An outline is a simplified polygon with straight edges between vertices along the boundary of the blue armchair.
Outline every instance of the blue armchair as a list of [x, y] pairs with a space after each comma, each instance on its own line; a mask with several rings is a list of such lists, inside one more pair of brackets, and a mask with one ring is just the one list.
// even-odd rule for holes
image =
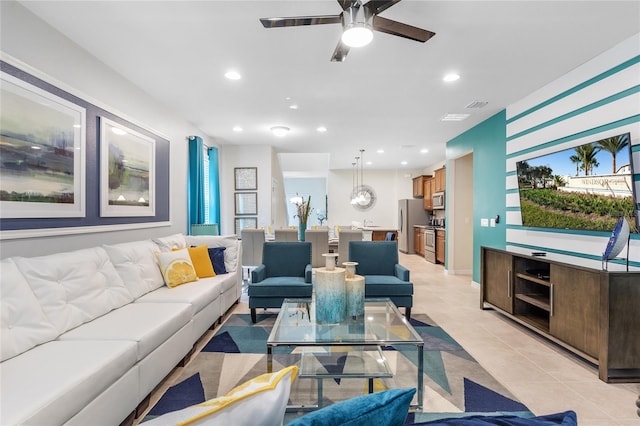
[[413, 285], [410, 281], [410, 271], [406, 268], [399, 264], [398, 247], [396, 241], [349, 241], [349, 261], [358, 262], [355, 273], [365, 277], [365, 298], [390, 298], [396, 306], [405, 308], [405, 317], [409, 320], [413, 303]]
[[285, 298], [312, 298], [312, 288], [311, 242], [265, 242], [263, 248], [262, 263], [252, 271], [252, 278], [248, 288], [249, 304], [252, 322], [256, 323], [256, 308], [280, 308]]

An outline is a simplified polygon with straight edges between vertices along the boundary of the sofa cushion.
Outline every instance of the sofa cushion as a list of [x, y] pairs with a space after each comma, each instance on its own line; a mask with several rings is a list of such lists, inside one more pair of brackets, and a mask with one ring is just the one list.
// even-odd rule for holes
[[187, 243], [183, 234], [174, 234], [169, 236], [160, 238], [156, 238], [152, 240], [158, 247], [162, 252], [167, 252], [177, 248], [178, 249], [187, 247]]
[[282, 425], [284, 416], [289, 398], [291, 385], [297, 375], [298, 366], [289, 366], [277, 372], [264, 374], [246, 382], [233, 389], [223, 396], [176, 411], [165, 414], [144, 424], [149, 426], [158, 425], [173, 425], [177, 424], [186, 425], [192, 424], [203, 425], [218, 425], [222, 426], [233, 425], [269, 426]]
[[248, 291], [249, 297], [275, 297], [298, 298], [311, 298], [313, 286], [309, 283], [306, 283], [304, 277], [272, 277], [259, 282], [250, 284]]
[[156, 260], [154, 253], [158, 250], [158, 246], [150, 240], [145, 240], [114, 245], [103, 245], [113, 264], [133, 298], [137, 298], [147, 293], [164, 285], [164, 281]]
[[131, 302], [133, 298], [127, 289], [104, 249], [100, 247], [30, 258], [17, 257], [13, 259], [25, 277], [48, 319], [55, 325], [60, 334], [98, 317], [112, 310]]
[[577, 417], [574, 411], [563, 412], [534, 417], [526, 418], [508, 415], [500, 415], [496, 416], [488, 415], [481, 415], [467, 416], [456, 418], [448, 418], [420, 423], [415, 423], [415, 425], [444, 426], [491, 426], [495, 425], [506, 426], [550, 426], [554, 425], [569, 426], [578, 426]]
[[147, 294], [136, 300], [136, 303], [187, 303], [191, 305], [192, 309], [191, 315], [193, 316], [221, 296], [221, 283], [227, 276], [223, 275], [199, 280], [191, 283], [173, 288], [162, 287]]
[[398, 295], [413, 295], [413, 283], [402, 281], [394, 276], [382, 276], [374, 275], [372, 276], [365, 276], [365, 297], [388, 297]]
[[226, 269], [225, 262], [224, 253], [227, 247], [215, 247], [213, 248], [208, 248], [208, 253], [213, 266], [214, 270], [217, 275], [222, 274], [226, 274], [228, 273]]
[[333, 404], [289, 422], [287, 426], [371, 426], [375, 425], [396, 426], [402, 426], [408, 414], [410, 403], [416, 391], [415, 389], [392, 389], [386, 391], [360, 396]]
[[0, 294], [1, 320], [0, 339], [1, 361], [11, 358], [37, 345], [55, 339], [58, 335], [56, 328], [46, 317], [42, 309], [25, 278], [11, 259], [5, 259], [0, 262]]
[[203, 278], [212, 277], [216, 275], [213, 266], [211, 259], [210, 260], [208, 249], [206, 245], [200, 245], [202, 246], [190, 247], [187, 249], [196, 272], [198, 278]]
[[63, 424], [76, 413], [80, 411], [128, 371], [136, 366], [136, 344], [130, 341], [52, 341], [36, 347], [0, 364], [0, 386], [2, 390], [0, 404], [2, 408], [0, 415], [0, 424], [5, 425], [58, 425]]
[[167, 252], [156, 252], [156, 256], [161, 273], [167, 286], [171, 288], [198, 280], [195, 270], [188, 252], [186, 248]]
[[70, 331], [60, 336], [59, 340], [63, 341], [72, 340], [122, 340], [135, 342], [137, 346], [137, 360], [143, 359], [177, 332], [191, 320], [192, 314], [190, 303], [132, 303], [115, 310], [103, 316]]
[[232, 272], [237, 271], [239, 247], [237, 235], [215, 236], [195, 236], [191, 235], [185, 237], [187, 244], [196, 246], [203, 245], [203, 244], [210, 248], [219, 247], [226, 247], [224, 253], [225, 263], [225, 267], [228, 272]]

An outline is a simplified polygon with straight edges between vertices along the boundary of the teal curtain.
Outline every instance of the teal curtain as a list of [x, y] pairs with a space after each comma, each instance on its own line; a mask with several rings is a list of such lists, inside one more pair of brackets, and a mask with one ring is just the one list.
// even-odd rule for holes
[[195, 136], [189, 136], [189, 164], [188, 187], [188, 206], [189, 228], [191, 224], [201, 224], [206, 223], [205, 213], [204, 158], [204, 146], [202, 138]]
[[213, 147], [208, 149], [209, 159], [209, 223], [217, 223], [220, 230], [220, 195], [219, 172], [219, 154], [217, 148]]

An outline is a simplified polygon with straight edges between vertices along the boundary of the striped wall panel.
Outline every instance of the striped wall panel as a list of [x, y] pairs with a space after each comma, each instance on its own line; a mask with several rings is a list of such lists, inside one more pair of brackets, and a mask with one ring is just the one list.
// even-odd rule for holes
[[[550, 259], [597, 268], [601, 266], [600, 259], [609, 237], [608, 233], [531, 228], [522, 227], [516, 171], [516, 165], [518, 161], [543, 155], [624, 133], [630, 133], [636, 195], [640, 198], [640, 33], [597, 57], [507, 108], [507, 138], [505, 170], [506, 208], [506, 248], [521, 253], [536, 251], [546, 251]], [[629, 247], [631, 268], [640, 270], [640, 234], [633, 234]], [[609, 270], [619, 270], [624, 268], [623, 262], [617, 260], [610, 265]]]

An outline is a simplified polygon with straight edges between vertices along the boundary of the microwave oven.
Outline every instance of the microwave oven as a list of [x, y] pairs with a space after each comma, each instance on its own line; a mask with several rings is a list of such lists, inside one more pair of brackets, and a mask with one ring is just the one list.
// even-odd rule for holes
[[437, 192], [439, 193], [434, 193], [432, 197], [432, 207], [434, 210], [439, 209], [445, 209], [445, 193], [443, 192]]

